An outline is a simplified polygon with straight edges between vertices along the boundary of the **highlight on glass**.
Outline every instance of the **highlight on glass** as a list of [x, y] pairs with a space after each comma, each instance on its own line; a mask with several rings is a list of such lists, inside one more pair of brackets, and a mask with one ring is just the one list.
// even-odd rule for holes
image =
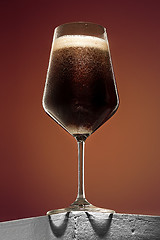
[[73, 23], [67, 23], [59, 26], [55, 29], [53, 39], [48, 69], [43, 97], [43, 107], [47, 114], [65, 130], [74, 137], [77, 142], [78, 148], [78, 191], [76, 200], [69, 206], [65, 208], [52, 210], [47, 212], [48, 215], [62, 212], [79, 211], [96, 211], [112, 213], [115, 211], [113, 210], [105, 209], [93, 206], [85, 197], [84, 180], [84, 147], [86, 139], [111, 117], [116, 111], [119, 105], [119, 101], [114, 74], [111, 59], [109, 47], [106, 30], [104, 27], [93, 23], [83, 22], [75, 22]]

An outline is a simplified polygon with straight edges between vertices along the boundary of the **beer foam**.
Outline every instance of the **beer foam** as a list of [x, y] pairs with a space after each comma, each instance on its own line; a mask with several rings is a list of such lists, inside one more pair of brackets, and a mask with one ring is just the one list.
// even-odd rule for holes
[[64, 48], [75, 47], [91, 47], [96, 48], [107, 51], [108, 49], [107, 41], [103, 39], [96, 37], [92, 36], [78, 35], [66, 35], [61, 37], [60, 37], [56, 39], [53, 45], [53, 51]]

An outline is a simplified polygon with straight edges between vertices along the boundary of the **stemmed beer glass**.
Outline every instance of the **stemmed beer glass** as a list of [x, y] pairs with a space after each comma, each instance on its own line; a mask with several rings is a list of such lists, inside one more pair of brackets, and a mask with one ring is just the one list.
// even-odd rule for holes
[[112, 213], [115, 211], [99, 208], [94, 206], [87, 201], [85, 197], [84, 184], [84, 148], [85, 140], [114, 114], [118, 107], [119, 102], [115, 80], [112, 66], [107, 36], [105, 28], [97, 24], [84, 22], [76, 22], [74, 23], [67, 23], [59, 26], [55, 29], [49, 63], [43, 98], [43, 107], [47, 114], [51, 117], [62, 127], [76, 139], [78, 146], [78, 192], [76, 200], [67, 208], [48, 211], [48, 215], [61, 212], [85, 210], [86, 211], [99, 211]]

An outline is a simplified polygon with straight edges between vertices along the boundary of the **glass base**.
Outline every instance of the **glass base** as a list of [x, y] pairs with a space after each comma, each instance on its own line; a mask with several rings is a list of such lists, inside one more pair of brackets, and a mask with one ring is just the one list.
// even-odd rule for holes
[[61, 213], [65, 213], [74, 211], [78, 211], [93, 212], [107, 213], [112, 214], [116, 212], [113, 210], [101, 208], [95, 206], [91, 204], [86, 200], [85, 201], [83, 204], [79, 205], [77, 200], [75, 202], [68, 207], [66, 208], [51, 210], [47, 212], [47, 215], [49, 215]]

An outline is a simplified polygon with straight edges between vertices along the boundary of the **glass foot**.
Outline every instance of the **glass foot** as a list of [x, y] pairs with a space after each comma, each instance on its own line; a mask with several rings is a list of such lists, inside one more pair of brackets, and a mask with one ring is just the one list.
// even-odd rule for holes
[[69, 206], [70, 207], [65, 208], [52, 210], [47, 212], [47, 215], [50, 215], [54, 214], [63, 213], [75, 211], [81, 211], [90, 212], [94, 212], [107, 213], [112, 214], [116, 212], [113, 210], [108, 209], [100, 208], [88, 203], [87, 201], [88, 204], [76, 205], [74, 201], [74, 203]]

